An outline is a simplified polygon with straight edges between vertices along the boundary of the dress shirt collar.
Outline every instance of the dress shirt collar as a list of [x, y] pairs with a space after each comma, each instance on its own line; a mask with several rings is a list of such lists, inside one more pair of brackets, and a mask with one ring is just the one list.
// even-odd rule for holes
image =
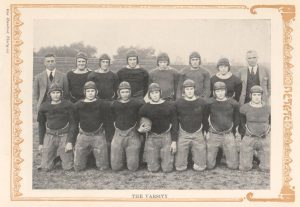
[[51, 71], [49, 69], [46, 69], [47, 75], [47, 77], [49, 77], [51, 72], [52, 72], [53, 78], [55, 75], [56, 68]]
[[250, 74], [253, 67], [254, 74], [256, 74], [258, 67], [258, 65], [253, 66], [255, 67], [248, 66], [248, 67]]

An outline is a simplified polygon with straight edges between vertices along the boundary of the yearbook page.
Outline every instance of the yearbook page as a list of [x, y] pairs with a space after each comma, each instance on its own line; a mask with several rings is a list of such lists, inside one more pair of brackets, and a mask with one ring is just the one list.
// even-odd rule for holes
[[0, 206], [298, 206], [299, 168], [298, 136], [299, 92], [298, 82], [299, 28], [298, 16], [299, 5], [297, 1], [240, 1], [110, 1], [6, 0], [1, 5], [1, 106], [1, 123], [2, 141], [0, 153], [1, 181]]

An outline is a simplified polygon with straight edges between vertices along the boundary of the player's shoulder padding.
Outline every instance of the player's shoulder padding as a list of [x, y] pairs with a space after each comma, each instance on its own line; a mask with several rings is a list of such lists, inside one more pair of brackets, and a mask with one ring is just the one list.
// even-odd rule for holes
[[228, 99], [229, 103], [231, 103], [233, 105], [238, 105], [239, 107], [239, 104], [235, 99], [231, 98]]

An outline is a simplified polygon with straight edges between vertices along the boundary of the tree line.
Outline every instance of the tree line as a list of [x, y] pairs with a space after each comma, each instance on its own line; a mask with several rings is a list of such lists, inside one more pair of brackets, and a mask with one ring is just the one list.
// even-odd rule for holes
[[[75, 57], [78, 52], [85, 52], [88, 56], [90, 58], [96, 58], [97, 50], [97, 48], [93, 46], [89, 45], [85, 45], [84, 42], [74, 42], [69, 45], [57, 46], [51, 46], [41, 47], [38, 51], [34, 51], [33, 54], [34, 57], [43, 57], [47, 54], [52, 53], [56, 55], [56, 57]], [[129, 50], [134, 50], [138, 53], [140, 58], [145, 59], [154, 59], [156, 58], [155, 53], [155, 49], [151, 47], [146, 48], [129, 46], [131, 47], [124, 46], [120, 46], [117, 50], [117, 53], [112, 56], [113, 59], [122, 59], [126, 58], [126, 55]]]

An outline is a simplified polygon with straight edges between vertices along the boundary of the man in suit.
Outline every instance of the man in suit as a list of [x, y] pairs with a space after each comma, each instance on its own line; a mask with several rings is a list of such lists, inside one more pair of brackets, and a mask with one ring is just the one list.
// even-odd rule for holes
[[44, 63], [46, 70], [36, 75], [34, 80], [33, 89], [33, 98], [34, 100], [37, 104], [37, 109], [39, 109], [42, 103], [47, 101], [47, 94], [49, 90], [49, 88], [52, 83], [56, 83], [57, 85], [63, 89], [63, 95], [66, 99], [69, 93], [68, 90], [68, 81], [66, 75], [56, 69], [56, 59], [54, 54], [47, 54], [44, 59]]
[[245, 69], [241, 69], [241, 70], [238, 75], [239, 77], [242, 81], [242, 90], [239, 102], [241, 103], [239, 104], [244, 104], [250, 102], [251, 99], [250, 94], [250, 90], [252, 86], [257, 85], [261, 86], [263, 89], [263, 101], [268, 105], [270, 101], [271, 89], [270, 71], [266, 68], [262, 66], [257, 64], [258, 58], [257, 52], [253, 50], [249, 50], [246, 55], [246, 59], [248, 63], [248, 65]]

